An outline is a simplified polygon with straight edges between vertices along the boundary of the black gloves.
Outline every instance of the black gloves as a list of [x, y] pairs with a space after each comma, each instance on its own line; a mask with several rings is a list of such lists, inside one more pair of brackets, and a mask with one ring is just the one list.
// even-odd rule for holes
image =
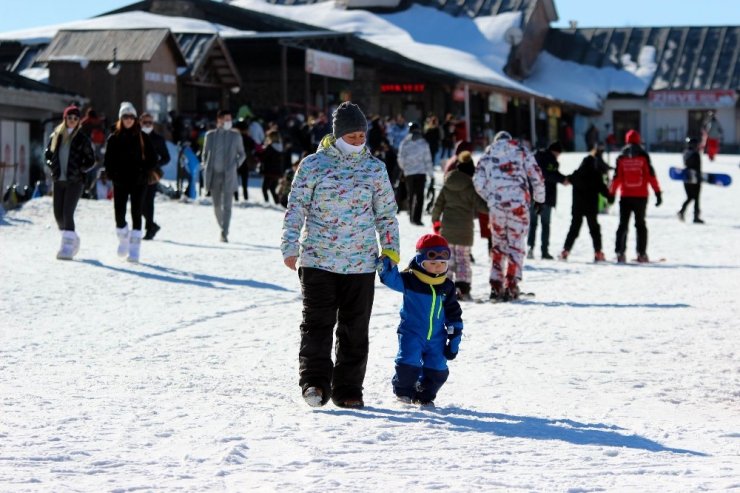
[[656, 192], [656, 202], [655, 206], [658, 207], [662, 204], [662, 193], [660, 192]]
[[610, 204], [614, 204], [616, 196], [614, 195], [609, 195], [607, 198], [608, 203]]
[[444, 351], [444, 355], [447, 360], [454, 360], [457, 355], [462, 336], [462, 328], [455, 328], [452, 334], [448, 334], [448, 340], [445, 346]]

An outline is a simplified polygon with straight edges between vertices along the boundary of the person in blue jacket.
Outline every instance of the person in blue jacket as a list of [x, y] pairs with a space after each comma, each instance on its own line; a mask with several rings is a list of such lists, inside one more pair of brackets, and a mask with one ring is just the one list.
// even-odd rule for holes
[[454, 283], [446, 278], [447, 266], [451, 253], [448, 243], [442, 236], [434, 234], [424, 234], [416, 244], [417, 253], [406, 270], [400, 273], [394, 262], [398, 261], [393, 252], [383, 252], [380, 278], [382, 283], [394, 290], [403, 293], [403, 302], [400, 312], [401, 320], [397, 330], [399, 347], [395, 362], [395, 374], [392, 380], [393, 390], [399, 401], [433, 407], [437, 393], [449, 376], [447, 362], [457, 356], [462, 336], [463, 324], [461, 317], [462, 311], [457, 299]]

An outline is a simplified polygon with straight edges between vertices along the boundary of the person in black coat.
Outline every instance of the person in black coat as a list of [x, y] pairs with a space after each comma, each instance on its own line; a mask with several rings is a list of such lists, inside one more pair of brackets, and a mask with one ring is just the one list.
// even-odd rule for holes
[[62, 243], [56, 258], [62, 260], [71, 260], [79, 250], [80, 240], [75, 231], [74, 214], [85, 184], [86, 174], [95, 164], [95, 157], [91, 142], [80, 126], [80, 110], [75, 105], [65, 108], [63, 116], [64, 121], [56, 127], [51, 136], [45, 155], [46, 162], [51, 169], [52, 177], [54, 182], [53, 199], [53, 207], [55, 219], [62, 236]]
[[280, 204], [280, 199], [277, 193], [277, 188], [280, 178], [283, 176], [285, 169], [289, 167], [290, 157], [283, 147], [283, 143], [279, 131], [273, 130], [268, 132], [266, 137], [265, 146], [259, 156], [260, 160], [260, 173], [263, 178], [262, 191], [265, 202], [269, 203], [268, 191], [272, 196], [273, 200], [275, 204]]
[[[106, 172], [114, 184], [114, 207], [117, 232], [119, 241], [118, 254], [132, 262], [138, 262], [142, 237], [142, 218], [145, 192], [151, 175], [156, 169], [158, 155], [148, 135], [142, 132], [134, 106], [129, 102], [122, 102], [119, 111], [119, 119], [115, 125], [114, 131], [108, 138], [106, 148], [104, 164]], [[129, 197], [131, 201], [132, 230], [130, 230], [125, 218]]]
[[684, 221], [685, 212], [691, 202], [694, 201], [694, 223], [701, 224], [705, 222], [700, 218], [700, 210], [699, 199], [701, 184], [701, 156], [698, 149], [699, 144], [699, 140], [695, 138], [686, 138], [686, 149], [683, 155], [684, 165], [686, 169], [684, 175], [684, 186], [687, 197], [678, 214], [679, 220]]
[[157, 159], [155, 173], [149, 181], [145, 193], [143, 211], [146, 233], [143, 240], [151, 240], [161, 228], [154, 220], [154, 202], [159, 180], [163, 175], [162, 167], [169, 163], [170, 157], [164, 137], [154, 130], [154, 121], [153, 116], [149, 113], [145, 112], [140, 116], [141, 131], [149, 136], [157, 155]]
[[541, 234], [541, 259], [554, 259], [549, 252], [550, 225], [552, 209], [556, 206], [557, 196], [557, 183], [568, 185], [567, 177], [559, 172], [558, 156], [563, 152], [562, 145], [557, 140], [549, 145], [547, 149], [538, 150], [534, 156], [545, 180], [545, 202], [539, 208], [537, 213], [534, 200], [530, 209], [530, 224], [528, 236], [528, 258], [534, 258], [534, 249], [536, 237], [538, 214], [541, 220], [542, 229]]
[[571, 223], [560, 258], [566, 260], [580, 231], [584, 217], [586, 218], [595, 253], [594, 262], [604, 261], [605, 257], [602, 250], [602, 242], [600, 228], [597, 218], [599, 199], [600, 194], [610, 198], [609, 190], [603, 179], [603, 153], [604, 149], [601, 144], [597, 144], [583, 160], [579, 168], [567, 178], [573, 187], [572, 214]]

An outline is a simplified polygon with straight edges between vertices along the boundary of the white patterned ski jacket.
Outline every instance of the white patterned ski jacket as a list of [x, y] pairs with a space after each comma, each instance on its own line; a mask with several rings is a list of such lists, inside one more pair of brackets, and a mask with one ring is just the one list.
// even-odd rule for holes
[[396, 216], [397, 206], [391, 184], [384, 163], [371, 155], [366, 147], [359, 153], [346, 155], [334, 146], [335, 138], [328, 134], [320, 144], [315, 154], [308, 156], [301, 162], [293, 181], [283, 225], [281, 249], [284, 258], [299, 256], [299, 266], [316, 268], [340, 274], [372, 273], [376, 270], [380, 249], [399, 253], [399, 231]]
[[512, 209], [522, 205], [528, 207], [532, 199], [530, 195], [530, 182], [532, 187], [535, 202], [545, 202], [545, 191], [543, 175], [531, 152], [513, 140], [501, 139], [489, 146], [478, 162], [473, 180], [477, 192], [487, 203], [490, 211], [495, 208]]
[[400, 146], [397, 157], [399, 166], [402, 170], [405, 176], [426, 174], [430, 179], [433, 175], [433, 162], [430, 148], [426, 140], [418, 133], [411, 133], [405, 137]]

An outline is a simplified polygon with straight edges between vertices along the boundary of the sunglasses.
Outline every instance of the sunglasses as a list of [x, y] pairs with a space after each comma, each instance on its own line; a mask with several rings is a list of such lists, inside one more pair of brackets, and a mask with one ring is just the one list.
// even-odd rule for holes
[[124, 115], [120, 118], [123, 120], [129, 119], [133, 120], [136, 118], [132, 115]]
[[141, 124], [143, 126], [153, 126], [153, 121], [142, 121]]
[[80, 119], [79, 116], [75, 115], [69, 115], [65, 118], [68, 120], [75, 121]]
[[450, 258], [450, 252], [448, 249], [438, 250], [428, 249], [422, 253], [425, 260], [440, 261], [448, 261]]

